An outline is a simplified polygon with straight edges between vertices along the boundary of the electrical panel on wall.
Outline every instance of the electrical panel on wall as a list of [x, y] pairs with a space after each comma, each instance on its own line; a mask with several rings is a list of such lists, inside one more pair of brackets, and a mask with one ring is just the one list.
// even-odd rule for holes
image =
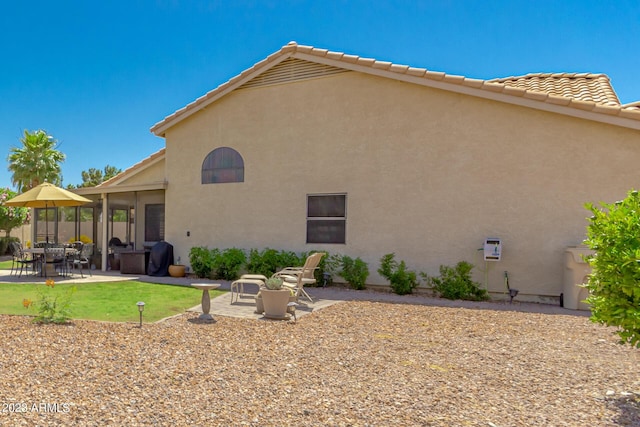
[[502, 246], [501, 239], [497, 238], [486, 238], [484, 244], [484, 261], [500, 261], [501, 257], [502, 250]]

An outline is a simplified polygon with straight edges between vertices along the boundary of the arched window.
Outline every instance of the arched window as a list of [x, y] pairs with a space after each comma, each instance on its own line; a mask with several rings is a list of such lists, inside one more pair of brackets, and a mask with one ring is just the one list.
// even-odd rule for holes
[[238, 152], [231, 148], [227, 147], [219, 147], [210, 152], [205, 158], [202, 165], [202, 170], [201, 174], [202, 184], [215, 183], [244, 182], [244, 164], [242, 156]]

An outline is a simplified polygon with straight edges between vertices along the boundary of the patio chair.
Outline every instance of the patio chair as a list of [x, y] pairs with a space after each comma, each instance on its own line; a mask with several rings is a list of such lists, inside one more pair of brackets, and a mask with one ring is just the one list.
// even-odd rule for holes
[[[12, 255], [12, 265], [10, 275], [14, 274], [14, 273], [20, 277], [25, 267], [31, 266], [34, 271], [35, 269], [35, 264], [36, 260], [33, 258], [28, 258], [23, 249], [22, 245], [18, 242], [10, 242], [10, 248]], [[17, 271], [19, 266], [19, 272]]]
[[12, 263], [10, 271], [10, 275], [16, 274], [17, 276], [18, 272], [18, 268], [20, 265], [19, 260], [20, 262], [20, 251], [15, 247], [15, 243], [18, 243], [16, 242], [9, 242], [9, 248], [12, 258]]
[[75, 251], [75, 255], [73, 259], [73, 268], [79, 268], [80, 272], [82, 278], [84, 278], [83, 271], [82, 273], [83, 266], [87, 266], [90, 276], [92, 276], [91, 269], [91, 264], [90, 259], [93, 253], [94, 244], [90, 243], [85, 243], [87, 244], [82, 244], [81, 249]]
[[309, 294], [304, 290], [304, 286], [316, 283], [316, 279], [314, 273], [318, 266], [322, 258], [327, 253], [317, 252], [307, 257], [305, 264], [301, 267], [287, 267], [275, 273], [272, 277], [280, 277], [284, 281], [283, 286], [287, 287], [295, 291], [295, 295], [297, 299], [302, 293], [311, 303], [313, 301]]

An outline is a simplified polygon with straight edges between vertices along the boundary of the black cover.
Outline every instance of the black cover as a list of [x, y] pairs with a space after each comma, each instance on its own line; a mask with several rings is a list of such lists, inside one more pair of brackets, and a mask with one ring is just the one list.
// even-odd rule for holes
[[155, 244], [152, 248], [150, 253], [147, 274], [150, 276], [169, 276], [168, 271], [169, 265], [173, 264], [174, 260], [173, 251], [173, 245], [163, 241]]
[[122, 247], [126, 247], [128, 246], [127, 244], [123, 244], [121, 240], [117, 237], [113, 237], [109, 242], [109, 245], [110, 247], [115, 246]]

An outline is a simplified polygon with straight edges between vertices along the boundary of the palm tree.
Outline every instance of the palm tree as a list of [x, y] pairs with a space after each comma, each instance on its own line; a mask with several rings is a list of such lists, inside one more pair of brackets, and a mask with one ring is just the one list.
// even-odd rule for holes
[[31, 132], [25, 129], [24, 136], [20, 140], [23, 146], [20, 148], [16, 147], [12, 147], [8, 157], [9, 165], [8, 169], [12, 174], [12, 184], [17, 187], [18, 191], [23, 192], [32, 188], [46, 181], [57, 185], [61, 185], [61, 168], [60, 163], [64, 162], [65, 158], [64, 154], [56, 149], [58, 143], [53, 137], [42, 130], [38, 130]]

